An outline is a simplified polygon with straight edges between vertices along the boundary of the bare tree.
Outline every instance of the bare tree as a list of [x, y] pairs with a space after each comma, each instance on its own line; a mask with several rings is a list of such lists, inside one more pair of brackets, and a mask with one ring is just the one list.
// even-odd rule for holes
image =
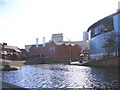
[[110, 33], [107, 37], [103, 38], [105, 39], [105, 42], [102, 47], [105, 48], [105, 49], [107, 53], [108, 57], [110, 57], [110, 53], [115, 53], [115, 56], [117, 56], [118, 50], [118, 37], [117, 33], [114, 32]]

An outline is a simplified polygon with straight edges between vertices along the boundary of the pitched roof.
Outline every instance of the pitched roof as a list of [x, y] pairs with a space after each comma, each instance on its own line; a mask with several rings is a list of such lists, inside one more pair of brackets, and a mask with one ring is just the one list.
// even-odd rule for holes
[[70, 42], [66, 42], [62, 41], [64, 42], [53, 42], [57, 45], [60, 45], [65, 44], [67, 47], [69, 45], [74, 46], [77, 44], [75, 43]]
[[12, 49], [16, 51], [17, 52], [21, 52], [18, 47], [5, 45], [5, 48], [8, 49]]

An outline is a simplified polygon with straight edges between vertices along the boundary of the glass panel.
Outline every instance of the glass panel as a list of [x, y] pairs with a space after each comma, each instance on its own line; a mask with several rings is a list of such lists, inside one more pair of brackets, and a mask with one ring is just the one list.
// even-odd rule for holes
[[50, 50], [51, 53], [54, 53], [55, 51], [55, 47], [51, 47]]

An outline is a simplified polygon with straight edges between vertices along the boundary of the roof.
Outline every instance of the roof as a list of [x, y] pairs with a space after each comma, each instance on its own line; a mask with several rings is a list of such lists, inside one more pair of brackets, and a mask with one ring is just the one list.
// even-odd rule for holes
[[77, 43], [67, 42], [53, 42], [57, 45], [60, 45], [65, 44], [67, 47], [68, 45], [75, 46], [76, 44]]
[[65, 43], [62, 42], [56, 42], [52, 41], [57, 45], [61, 45]]
[[12, 46], [6, 46], [5, 44], [5, 48], [8, 49], [12, 49], [16, 51], [17, 52], [21, 52], [18, 47]]
[[113, 17], [113, 16], [118, 14], [119, 12], [120, 14], [120, 11], [117, 11], [117, 12], [110, 15], [96, 22], [90, 26], [87, 30], [88, 33], [89, 31], [89, 30], [99, 24], [105, 20]]

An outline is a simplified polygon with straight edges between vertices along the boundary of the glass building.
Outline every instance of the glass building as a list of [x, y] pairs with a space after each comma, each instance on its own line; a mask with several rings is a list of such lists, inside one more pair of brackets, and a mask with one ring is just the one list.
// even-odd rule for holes
[[[120, 38], [120, 26], [119, 28], [120, 22], [120, 11], [117, 12], [102, 19], [98, 21], [89, 27], [87, 31], [89, 33], [90, 37], [90, 56], [91, 60], [97, 60], [107, 57], [109, 58], [110, 57], [118, 56], [120, 51], [119, 51], [120, 46], [118, 45], [120, 41], [119, 36]], [[111, 46], [109, 45], [105, 47], [106, 43], [111, 44], [109, 43], [113, 43], [109, 40], [115, 39], [114, 40], [115, 42], [114, 44], [113, 42], [114, 46], [110, 45], [113, 47], [109, 47]], [[114, 39], [113, 37], [113, 35], [115, 35]]]

